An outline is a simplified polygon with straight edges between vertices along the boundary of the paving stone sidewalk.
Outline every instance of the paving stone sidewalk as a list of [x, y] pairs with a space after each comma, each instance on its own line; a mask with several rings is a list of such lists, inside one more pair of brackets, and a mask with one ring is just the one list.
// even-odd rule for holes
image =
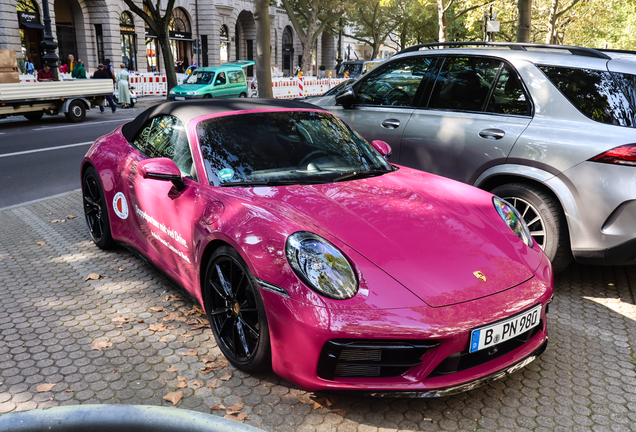
[[362, 398], [338, 394], [309, 393], [272, 374], [246, 375], [226, 364], [198, 307], [186, 296], [163, 280], [150, 266], [124, 249], [102, 252], [90, 242], [81, 207], [79, 191], [0, 211], [0, 413], [54, 406], [88, 403], [174, 405], [163, 397], [183, 392], [175, 407], [232, 417], [268, 431], [384, 431], [395, 430], [454, 431], [636, 431], [636, 309], [629, 280], [636, 286], [636, 279], [628, 268], [573, 266], [555, 281], [555, 299], [549, 310], [549, 348], [541, 358], [508, 378], [463, 394], [431, 400]]

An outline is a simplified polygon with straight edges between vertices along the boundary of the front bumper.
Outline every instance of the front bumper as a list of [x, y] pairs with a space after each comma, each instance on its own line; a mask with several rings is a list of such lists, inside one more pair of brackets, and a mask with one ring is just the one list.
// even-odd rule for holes
[[196, 95], [190, 95], [174, 94], [170, 94], [172, 95], [168, 95], [168, 100], [173, 101], [177, 100], [175, 98], [175, 97], [179, 97], [186, 98], [183, 100], [198, 99], [203, 99], [205, 95], [198, 94]]
[[[428, 397], [462, 391], [503, 376], [514, 367], [536, 357], [547, 339], [547, 326], [546, 307], [553, 293], [551, 273], [537, 271], [535, 277], [515, 287], [488, 297], [450, 306], [435, 308], [424, 306], [381, 310], [369, 308], [351, 309], [329, 309], [306, 304], [269, 291], [261, 290], [267, 313], [272, 347], [272, 363], [274, 371], [284, 378], [309, 390], [347, 390], [377, 392], [416, 392]], [[412, 342], [416, 344], [429, 343], [435, 346], [423, 352], [416, 365], [396, 376], [322, 378], [324, 354], [322, 349], [333, 340], [353, 340], [383, 342]], [[542, 303], [541, 323], [520, 346], [477, 362], [466, 361], [469, 366], [447, 370], [445, 366], [453, 356], [465, 356], [468, 347], [471, 329], [509, 317], [528, 309], [538, 303]], [[550, 266], [545, 257], [541, 266]], [[540, 274], [548, 275], [545, 281]]]
[[547, 336], [544, 343], [536, 350], [527, 357], [517, 363], [502, 370], [468, 383], [451, 387], [419, 392], [372, 392], [362, 393], [365, 396], [391, 398], [395, 397], [412, 398], [429, 398], [442, 397], [469, 391], [505, 377], [523, 368], [535, 360], [546, 350], [548, 343]]

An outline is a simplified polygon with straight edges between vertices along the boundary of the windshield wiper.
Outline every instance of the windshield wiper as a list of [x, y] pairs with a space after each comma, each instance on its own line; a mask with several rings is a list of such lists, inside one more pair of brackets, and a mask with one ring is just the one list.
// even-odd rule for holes
[[382, 169], [378, 170], [367, 170], [355, 171], [344, 174], [332, 180], [334, 182], [338, 182], [346, 180], [359, 179], [377, 176], [380, 175], [392, 172], [392, 170], [387, 170]]
[[244, 181], [232, 182], [220, 184], [221, 187], [250, 186], [278, 186], [291, 185], [314, 184], [323, 184], [329, 182], [325, 180], [309, 179], [295, 179], [293, 180], [277, 180], [259, 181], [261, 180], [253, 181]]

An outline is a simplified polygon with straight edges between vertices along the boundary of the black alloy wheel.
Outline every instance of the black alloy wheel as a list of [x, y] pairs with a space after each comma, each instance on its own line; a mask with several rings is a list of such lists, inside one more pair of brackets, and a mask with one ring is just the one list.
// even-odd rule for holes
[[268, 367], [271, 360], [269, 333], [264, 307], [256, 281], [243, 259], [234, 249], [228, 246], [222, 246], [214, 252], [209, 261], [206, 272], [204, 289], [206, 308], [211, 327], [219, 347], [227, 359], [237, 368], [249, 372], [260, 370]]
[[89, 231], [94, 242], [100, 249], [111, 249], [114, 245], [114, 241], [112, 237], [109, 222], [107, 206], [105, 200], [103, 190], [96, 171], [93, 167], [88, 167], [83, 176], [82, 184], [83, 204], [85, 217]]

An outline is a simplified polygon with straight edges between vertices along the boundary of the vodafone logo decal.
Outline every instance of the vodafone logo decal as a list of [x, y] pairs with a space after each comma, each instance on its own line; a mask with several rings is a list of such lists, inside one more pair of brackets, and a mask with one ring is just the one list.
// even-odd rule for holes
[[128, 216], [128, 207], [126, 199], [122, 192], [118, 192], [113, 199], [113, 208], [118, 217], [125, 220]]

